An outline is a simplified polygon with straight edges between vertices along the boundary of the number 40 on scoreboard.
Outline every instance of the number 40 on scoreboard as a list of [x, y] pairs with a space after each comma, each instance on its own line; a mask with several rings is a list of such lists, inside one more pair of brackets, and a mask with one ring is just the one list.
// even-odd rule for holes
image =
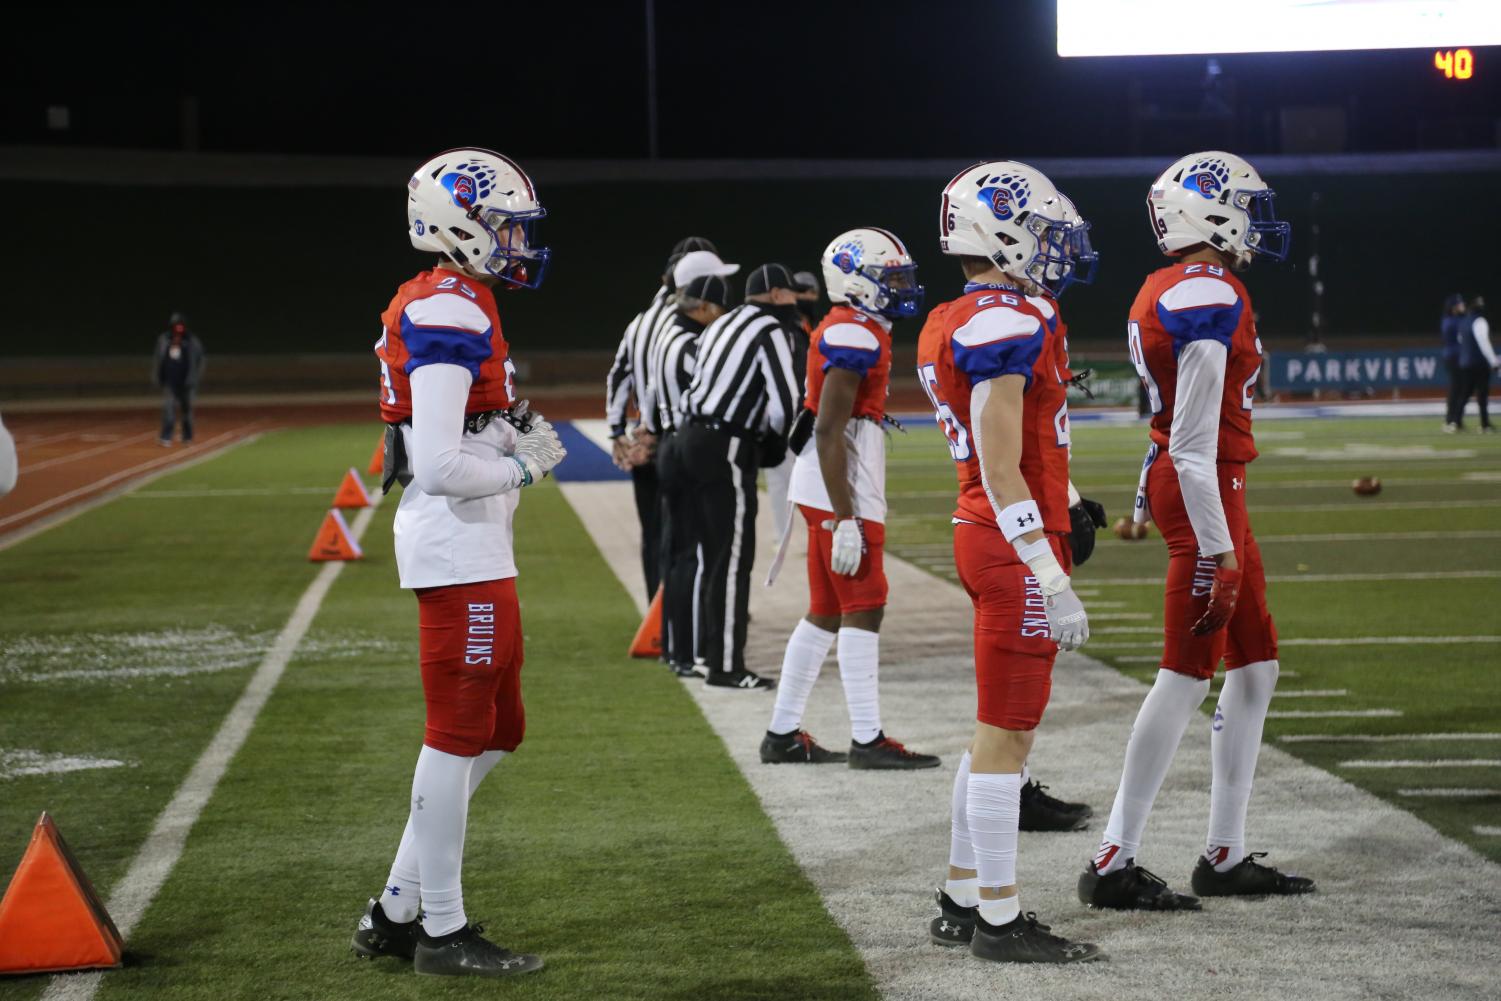
[[1434, 53], [1434, 66], [1448, 79], [1469, 80], [1474, 74], [1474, 60], [1472, 52], [1467, 47], [1451, 50], [1439, 50]]

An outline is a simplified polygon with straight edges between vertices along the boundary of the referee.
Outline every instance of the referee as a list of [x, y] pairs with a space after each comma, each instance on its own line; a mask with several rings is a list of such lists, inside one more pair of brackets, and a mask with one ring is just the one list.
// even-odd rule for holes
[[633, 399], [639, 407], [647, 393], [647, 352], [652, 333], [669, 318], [673, 309], [673, 269], [684, 255], [694, 251], [714, 251], [714, 244], [705, 238], [690, 236], [678, 241], [669, 257], [658, 288], [646, 309], [636, 315], [623, 333], [612, 365], [607, 376], [606, 397], [606, 417], [613, 445], [612, 456], [617, 466], [631, 472], [641, 535], [641, 559], [648, 597], [655, 594], [659, 583], [657, 560], [660, 543], [658, 535], [658, 489], [656, 469], [652, 462], [643, 460], [633, 435], [627, 435], [627, 411]]
[[686, 424], [677, 438], [679, 467], [694, 505], [693, 533], [703, 561], [700, 603], [700, 643], [709, 685], [746, 689], [772, 689], [776, 683], [747, 670], [744, 661], [751, 568], [754, 560], [757, 468], [777, 465], [786, 456], [786, 439], [798, 400], [792, 357], [797, 318], [796, 286], [786, 266], [772, 263], [755, 268], [746, 281], [745, 302], [711, 324], [699, 338], [696, 371], [683, 403]]
[[726, 313], [731, 292], [724, 276], [702, 275], [678, 287], [675, 315], [658, 330], [648, 355], [649, 381], [656, 401], [643, 416], [643, 424], [657, 439], [656, 459], [661, 505], [659, 571], [662, 583], [663, 656], [678, 677], [704, 678], [695, 665], [700, 659], [697, 624], [701, 565], [693, 523], [697, 515], [691, 490], [682, 472], [677, 431], [684, 425], [683, 398], [695, 375], [698, 340], [706, 326]]

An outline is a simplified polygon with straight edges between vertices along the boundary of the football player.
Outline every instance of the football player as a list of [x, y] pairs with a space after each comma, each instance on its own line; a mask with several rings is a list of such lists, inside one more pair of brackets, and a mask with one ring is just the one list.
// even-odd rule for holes
[[514, 398], [513, 369], [495, 305], [494, 287], [535, 289], [543, 279], [549, 252], [535, 241], [534, 225], [545, 213], [529, 177], [513, 160], [489, 150], [456, 148], [420, 166], [408, 185], [409, 237], [415, 248], [438, 255], [435, 265], [402, 285], [382, 317], [383, 333], [375, 348], [380, 362], [380, 407], [387, 429], [385, 489], [399, 479], [405, 488], [394, 520], [395, 550], [401, 586], [415, 590], [419, 611], [419, 652], [427, 725], [412, 784], [410, 816], [383, 894], [370, 902], [351, 943], [357, 955], [408, 957], [421, 974], [499, 976], [540, 969], [542, 960], [489, 942], [466, 918], [460, 883], [468, 800], [486, 774], [523, 740], [525, 721], [521, 693], [522, 639], [512, 545], [512, 520], [521, 489], [540, 480], [565, 456], [551, 425]]
[[[771, 721], [759, 751], [765, 763], [847, 762], [852, 769], [928, 769], [941, 763], [937, 756], [914, 753], [885, 735], [880, 718], [878, 688], [879, 632], [888, 591], [882, 560], [886, 510], [884, 408], [891, 376], [891, 326], [896, 319], [917, 315], [923, 297], [912, 258], [900, 240], [886, 230], [870, 227], [840, 233], [823, 252], [822, 267], [832, 308], [809, 338], [803, 428], [812, 420], [814, 447], [800, 440], [787, 495], [799, 508], [808, 528], [809, 609], [788, 640]], [[839, 668], [852, 728], [849, 755], [824, 749], [800, 726], [807, 700], [837, 634]]]
[[1065, 963], [1102, 958], [1097, 946], [1056, 936], [1019, 902], [1016, 873], [1022, 770], [1049, 697], [1052, 666], [1059, 650], [1074, 650], [1088, 639], [1087, 614], [1070, 583], [1067, 404], [1056, 333], [1027, 297], [1074, 271], [1078, 228], [1062, 219], [1060, 196], [1047, 176], [1023, 163], [1005, 161], [976, 164], [957, 175], [942, 191], [939, 244], [946, 255], [958, 256], [967, 282], [963, 295], [932, 310], [918, 341], [918, 372], [955, 460], [960, 490], [954, 521], [955, 568], [975, 607], [974, 639], [978, 705], [975, 737], [961, 760], [953, 789], [949, 878], [938, 895], [942, 914], [929, 925], [935, 943], [968, 947], [973, 955], [991, 961]]
[[1247, 466], [1257, 455], [1252, 434], [1252, 399], [1262, 359], [1249, 293], [1236, 275], [1260, 256], [1278, 262], [1287, 255], [1290, 226], [1273, 215], [1273, 192], [1245, 159], [1224, 152], [1202, 152], [1177, 160], [1153, 183], [1148, 197], [1149, 221], [1161, 252], [1174, 261], [1148, 276], [1131, 309], [1128, 325], [1129, 353], [1150, 400], [1150, 443], [1138, 490], [1135, 519], [1154, 520], [1168, 545], [1169, 559], [1164, 600], [1164, 646], [1158, 674], [1134, 722], [1120, 784], [1102, 844], [1078, 882], [1079, 897], [1089, 905], [1127, 909], [1198, 910], [1198, 898], [1170, 890], [1164, 881], [1135, 864], [1148, 815], [1188, 723], [1202, 702], [1222, 657], [1227, 669], [1211, 731], [1212, 777], [1207, 845], [1190, 878], [1194, 893], [1201, 896], [1295, 894], [1313, 891], [1312, 880], [1283, 874], [1245, 852], [1245, 820], [1266, 712], [1278, 678], [1277, 633], [1267, 606], [1261, 555], [1247, 518]]

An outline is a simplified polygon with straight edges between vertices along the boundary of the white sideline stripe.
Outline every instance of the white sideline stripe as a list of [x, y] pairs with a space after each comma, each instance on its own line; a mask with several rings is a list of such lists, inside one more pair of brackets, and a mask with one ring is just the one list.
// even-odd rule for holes
[[[1161, 661], [1160, 655], [1131, 655], [1112, 658], [1123, 663], [1153, 663]], [[1280, 672], [1285, 675], [1286, 672]]]
[[1443, 787], [1439, 788], [1399, 789], [1397, 794], [1402, 797], [1415, 798], [1472, 798], [1496, 796], [1501, 796], [1501, 789]]
[[[213, 460], [235, 449], [258, 440], [262, 433], [254, 432], [215, 448], [208, 447], [217, 437], [205, 443], [205, 450], [191, 458], [168, 465], [60, 511], [42, 518], [0, 538], [0, 550], [4, 550], [140, 488], [165, 476]], [[106, 481], [112, 482], [125, 475], [152, 464], [146, 463], [74, 491], [65, 496], [73, 496], [93, 488]], [[45, 507], [55, 506], [52, 502], [29, 509], [26, 513]]]
[[1338, 735], [1314, 734], [1285, 735], [1278, 738], [1278, 742], [1287, 743], [1323, 742], [1338, 743], [1376, 743], [1422, 741], [1501, 741], [1501, 733], [1414, 733], [1412, 734], [1344, 734]]
[[1097, 608], [1123, 605], [1123, 602], [1098, 602], [1090, 601], [1088, 608], [1090, 622], [1122, 620], [1140, 620], [1153, 618], [1155, 614], [1144, 612], [1111, 612], [1097, 613], [1093, 610]]
[[1342, 510], [1412, 510], [1486, 508], [1501, 507], [1501, 500], [1471, 500], [1425, 501], [1355, 501], [1342, 503], [1249, 505], [1248, 509], [1253, 512], [1270, 511], [1284, 511], [1307, 512]]
[[1401, 710], [1386, 708], [1359, 710], [1272, 710], [1267, 713], [1267, 719], [1307, 719], [1330, 718], [1394, 718], [1403, 715]]
[[[1279, 638], [1278, 642], [1281, 647], [1298, 646], [1395, 645], [1441, 645], [1488, 644], [1501, 642], [1501, 636], [1381, 636], [1371, 637]], [[1090, 647], [1100, 647], [1112, 649], [1147, 649], [1159, 647], [1160, 643], [1124, 642], [1103, 641], [1095, 642], [1091, 639]]]
[[149, 431], [107, 443], [91, 448], [58, 456], [20, 467], [23, 474], [37, 471], [54, 466], [89, 458], [102, 453], [115, 450], [124, 445], [155, 437], [157, 433]]
[[1382, 759], [1380, 760], [1353, 760], [1341, 762], [1338, 767], [1353, 769], [1439, 768], [1450, 767], [1501, 767], [1501, 759]]
[[1501, 531], [1491, 530], [1458, 530], [1454, 531], [1429, 531], [1374, 533], [1330, 533], [1257, 536], [1257, 543], [1348, 542], [1483, 539], [1501, 538]]
[[[1265, 579], [1270, 583], [1335, 583], [1358, 582], [1384, 582], [1410, 580], [1489, 579], [1501, 578], [1501, 570], [1466, 570], [1458, 571], [1407, 572], [1397, 573], [1312, 574], [1270, 575]], [[1163, 576], [1150, 577], [1112, 578], [1090, 578], [1090, 584], [1098, 586], [1163, 586]]]
[[[774, 699], [684, 684], [830, 914], [849, 937], [885, 1001], [966, 1001], [997, 993], [996, 969], [930, 946], [924, 933], [934, 911], [930, 889], [948, 857], [951, 785], [959, 753], [973, 736], [972, 610], [960, 587], [889, 555], [886, 569], [894, 594], [882, 633], [881, 712], [889, 731], [915, 749], [942, 755], [942, 768], [923, 772], [868, 773], [760, 764], [757, 752]], [[1220, 969], [1216, 992], [1238, 1001], [1362, 997], [1383, 991], [1395, 997], [1489, 998], [1494, 992], [1483, 971], [1501, 967], [1501, 941], [1494, 936], [1494, 900], [1501, 899], [1501, 866], [1349, 780], [1270, 745], [1261, 750], [1255, 801], [1255, 848], [1271, 850], [1273, 862], [1314, 875], [1340, 891], [1216, 911], [1214, 935], [1234, 944], [1239, 966]], [[1024, 836], [1017, 869], [1026, 903], [1063, 934], [1098, 942], [1114, 956], [1138, 958], [1095, 970], [1021, 968], [1005, 971], [1004, 993], [1060, 1001], [1143, 998], [1203, 991], [1203, 939], [1159, 922], [1085, 911], [1076, 901], [1077, 872], [1096, 845], [1120, 775], [1122, 754], [1147, 686], [1087, 656], [1064, 654], [1054, 672], [1052, 698], [1033, 753], [1032, 769], [1057, 792], [1095, 806], [1095, 829], [1071, 835]], [[1209, 715], [1200, 713], [1183, 738], [1150, 825], [1150, 857], [1186, 866], [1202, 851], [1211, 755]], [[561, 483], [561, 489], [639, 614], [646, 606], [630, 483]], [[785, 573], [774, 589], [754, 588], [747, 656], [755, 669], [777, 670], [789, 630], [806, 608], [806, 581]], [[825, 663], [808, 704], [804, 725], [834, 747], [845, 738], [849, 725], [837, 669]], [[1288, 961], [1287, 927], [1320, 928], [1317, 959], [1268, 981]], [[1352, 837], [1380, 844], [1381, 853], [1405, 859], [1395, 874], [1373, 874], [1366, 858], [1346, 850]], [[1404, 907], [1424, 916], [1418, 925], [1389, 922], [1392, 879], [1400, 879]], [[770, 506], [763, 502], [757, 534], [769, 532]], [[1467, 874], [1457, 891], [1453, 872]]]
[[325, 487], [252, 488], [234, 489], [136, 490], [129, 495], [132, 499], [151, 498], [203, 498], [326, 494], [331, 497], [338, 491]]
[[[345, 563], [341, 561], [325, 563], [299, 600], [293, 612], [208, 745], [160, 815], [127, 871], [110, 893], [107, 909], [122, 937], [127, 940], [182, 855], [187, 837], [267, 702]], [[89, 1001], [99, 989], [102, 972], [60, 975], [53, 977], [40, 1001]], [[361, 511], [349, 528], [355, 542], [359, 541], [383, 497], [373, 497], [372, 506]]]
[[1278, 689], [1273, 691], [1275, 697], [1287, 698], [1306, 697], [1312, 698], [1323, 697], [1343, 697], [1348, 695], [1348, 691], [1344, 689], [1304, 690], [1286, 690]]
[[1475, 825], [1472, 829], [1475, 834], [1483, 836], [1501, 836], [1501, 826]]

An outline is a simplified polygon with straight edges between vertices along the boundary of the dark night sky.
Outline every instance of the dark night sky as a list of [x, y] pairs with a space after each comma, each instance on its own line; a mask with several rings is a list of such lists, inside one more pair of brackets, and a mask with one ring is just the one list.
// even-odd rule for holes
[[[116, 7], [12, 23], [7, 46], [0, 142], [169, 148], [181, 145], [181, 99], [196, 97], [201, 148], [228, 151], [420, 155], [476, 135], [518, 157], [645, 157], [647, 146], [644, 0], [606, 3], [454, 4], [411, 7], [400, 17], [350, 5], [319, 9], [216, 6], [142, 15]], [[959, 157], [1014, 148], [1024, 133], [1026, 155], [1040, 157], [1170, 153], [1183, 139], [1147, 135], [1133, 150], [1126, 125], [1136, 87], [1144, 104], [1191, 111], [1199, 103], [1204, 57], [1062, 60], [1055, 55], [1053, 4], [1042, 0], [937, 0], [920, 4], [880, 0], [859, 4], [767, 0], [747, 6], [657, 0], [660, 147], [668, 157]], [[1280, 152], [1276, 115], [1283, 104], [1342, 105], [1349, 116], [1351, 150], [1495, 146], [1501, 106], [1501, 48], [1479, 51], [1475, 80], [1442, 81], [1422, 49], [1372, 53], [1245, 55], [1221, 59], [1236, 92], [1235, 145], [1245, 153]], [[45, 108], [55, 103], [69, 107], [73, 126], [66, 134], [46, 130]]]

